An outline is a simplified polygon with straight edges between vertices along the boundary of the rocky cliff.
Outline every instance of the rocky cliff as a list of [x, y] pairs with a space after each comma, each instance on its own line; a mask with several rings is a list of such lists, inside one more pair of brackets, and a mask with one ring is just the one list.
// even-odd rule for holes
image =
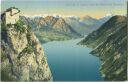
[[99, 57], [101, 59], [102, 63], [100, 70], [101, 73], [105, 80], [116, 81], [123, 81], [127, 79], [127, 18], [124, 16], [113, 16], [111, 19], [104, 24], [97, 30], [91, 33], [83, 40], [78, 44], [86, 45], [93, 48], [95, 49], [90, 53], [92, 54]]
[[52, 75], [48, 65], [47, 60], [45, 56], [44, 51], [41, 45], [33, 32], [32, 32], [30, 27], [26, 25], [21, 21], [19, 20], [16, 24], [12, 25], [12, 24], [5, 25], [3, 21], [2, 20], [1, 27], [1, 78], [2, 80], [11, 81], [9, 80], [16, 81], [24, 81], [22, 80], [29, 81], [52, 81]]

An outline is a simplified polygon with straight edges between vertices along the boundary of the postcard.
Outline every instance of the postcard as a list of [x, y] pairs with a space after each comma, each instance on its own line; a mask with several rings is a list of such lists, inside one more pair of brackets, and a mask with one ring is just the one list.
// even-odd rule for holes
[[1, 55], [0, 53], [1, 59], [1, 81], [19, 81], [23, 82], [24, 81], [28, 82], [35, 81], [48, 81], [54, 82], [69, 81], [99, 81], [127, 81], [127, 58], [128, 54], [127, 47], [128, 47], [127, 42], [128, 37], [127, 36], [127, 4], [127, 0], [2, 0], [1, 3], [1, 49], [0, 47]]

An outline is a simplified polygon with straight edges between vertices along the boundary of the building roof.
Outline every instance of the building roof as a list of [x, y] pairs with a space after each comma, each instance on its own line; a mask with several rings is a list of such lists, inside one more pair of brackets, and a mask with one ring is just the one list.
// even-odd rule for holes
[[19, 13], [21, 11], [17, 8], [15, 7], [11, 7], [5, 10], [7, 11], [4, 12], [12, 11], [10, 10], [14, 9], [18, 10]]
[[2, 13], [1, 12], [1, 16], [5, 15], [6, 12], [12, 11], [12, 9], [15, 9], [19, 11], [16, 13], [15, 14], [19, 13], [21, 11], [17, 8], [15, 7], [11, 7], [7, 9], [5, 9], [7, 10]]
[[18, 12], [12, 15], [11, 13], [12, 16], [20, 12], [21, 11], [17, 8], [15, 7], [11, 7], [7, 9], [5, 10], [7, 11], [2, 12], [1, 15], [1, 20], [3, 18], [6, 12], [12, 11], [12, 9], [14, 9], [18, 10]]
[[14, 7], [9, 7], [11, 8], [5, 9], [7, 10], [3, 12], [2, 11], [1, 16], [5, 14], [7, 12], [12, 11], [10, 10], [14, 9], [18, 10], [18, 14], [20, 11], [18, 8]]

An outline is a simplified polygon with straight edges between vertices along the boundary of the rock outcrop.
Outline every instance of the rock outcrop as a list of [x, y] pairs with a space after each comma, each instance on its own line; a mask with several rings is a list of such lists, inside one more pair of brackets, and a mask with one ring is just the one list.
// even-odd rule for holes
[[41, 44], [40, 43], [34, 34], [29, 26], [23, 24], [23, 22], [19, 20], [16, 24], [12, 25], [12, 24], [5, 25], [3, 21], [1, 25], [1, 29], [2, 27], [1, 34], [1, 74], [1, 79], [5, 81], [24, 81], [52, 81], [52, 75], [45, 56], [44, 51]]
[[101, 73], [105, 80], [116, 81], [122, 81], [127, 80], [127, 18], [124, 16], [113, 16], [111, 19], [104, 24], [97, 30], [91, 33], [83, 40], [78, 44], [86, 45], [93, 48], [95, 49], [90, 53], [92, 54], [99, 57], [101, 59], [102, 63], [100, 70]]

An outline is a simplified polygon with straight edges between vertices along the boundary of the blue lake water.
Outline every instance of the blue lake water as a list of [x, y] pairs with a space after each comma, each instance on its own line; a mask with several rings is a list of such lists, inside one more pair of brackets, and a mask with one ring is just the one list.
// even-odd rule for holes
[[55, 41], [44, 44], [43, 45], [45, 52], [46, 57], [47, 55], [48, 63], [52, 72], [53, 77], [54, 81], [90, 81], [88, 80], [99, 81], [104, 79], [102, 78], [101, 77], [99, 71], [100, 64], [100, 60], [96, 57], [88, 53], [93, 49], [77, 45], [75, 44], [77, 43], [82, 39], [75, 39], [77, 40], [60, 41]]

